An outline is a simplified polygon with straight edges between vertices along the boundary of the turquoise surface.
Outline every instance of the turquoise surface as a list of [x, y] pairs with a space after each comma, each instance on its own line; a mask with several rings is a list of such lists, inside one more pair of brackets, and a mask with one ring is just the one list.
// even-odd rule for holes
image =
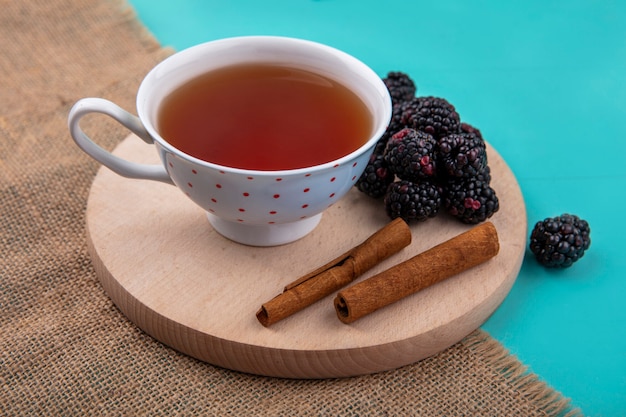
[[139, 17], [162, 44], [179, 50], [198, 43], [230, 36], [267, 34], [299, 37], [329, 44], [360, 58], [382, 76], [394, 69], [408, 73], [418, 85], [418, 94], [443, 96], [453, 103], [463, 119], [481, 129], [486, 139], [499, 151], [517, 176], [527, 205], [529, 230], [537, 220], [567, 212], [577, 214], [590, 222], [592, 245], [586, 256], [570, 269], [555, 271], [542, 269], [527, 253], [520, 275], [507, 299], [483, 326], [534, 372], [591, 416], [626, 416], [626, 270], [624, 205], [626, 186], [626, 2], [610, 1], [536, 1], [514, 2], [478, 1], [366, 1], [360, 0], [176, 1], [130, 0]]

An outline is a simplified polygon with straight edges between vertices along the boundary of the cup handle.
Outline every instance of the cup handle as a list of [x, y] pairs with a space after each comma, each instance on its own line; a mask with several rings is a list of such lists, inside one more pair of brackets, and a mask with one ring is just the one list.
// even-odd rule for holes
[[109, 116], [133, 132], [147, 143], [152, 144], [153, 140], [142, 124], [139, 118], [131, 114], [109, 100], [98, 98], [85, 98], [76, 102], [68, 114], [68, 125], [72, 138], [81, 149], [93, 158], [116, 173], [127, 178], [153, 180], [173, 184], [173, 183], [165, 168], [161, 165], [142, 164], [125, 160], [110, 153], [91, 140], [83, 131], [79, 125], [81, 118], [90, 113], [100, 113]]

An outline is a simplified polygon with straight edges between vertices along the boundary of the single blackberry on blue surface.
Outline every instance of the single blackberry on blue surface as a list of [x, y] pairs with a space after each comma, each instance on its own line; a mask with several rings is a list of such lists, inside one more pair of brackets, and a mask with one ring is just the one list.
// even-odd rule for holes
[[394, 104], [409, 100], [413, 98], [417, 90], [415, 83], [406, 73], [395, 71], [397, 72], [389, 72], [387, 76], [383, 80], [389, 91], [391, 97]]
[[448, 213], [464, 223], [471, 224], [477, 224], [482, 222], [489, 218], [499, 210], [499, 201], [495, 191], [489, 184], [490, 174], [487, 170], [487, 172], [468, 179], [460, 179], [448, 181], [443, 188], [444, 190], [444, 200], [443, 204]]
[[436, 153], [437, 143], [431, 135], [424, 132], [409, 128], [405, 128], [394, 134], [388, 141], [386, 150], [384, 156], [388, 166], [400, 179], [417, 182], [424, 179], [431, 179], [435, 177], [437, 173]]
[[536, 223], [531, 233], [530, 240], [530, 249], [540, 264], [549, 268], [566, 268], [571, 266], [575, 262], [584, 256], [585, 251], [589, 248], [591, 243], [590, 234], [590, 228], [588, 222], [575, 215], [565, 213], [559, 216], [545, 219]]
[[379, 198], [384, 196], [388, 187], [394, 180], [394, 174], [388, 168], [382, 154], [373, 153], [363, 173], [357, 181], [355, 185], [360, 191], [373, 198]]
[[460, 118], [453, 105], [443, 98], [428, 96], [426, 97], [416, 97], [404, 104], [401, 119], [401, 123], [408, 127], [423, 131], [433, 136], [436, 140], [453, 133], [458, 133], [460, 128]]
[[440, 167], [441, 172], [452, 179], [457, 178], [471, 178], [482, 172], [487, 166], [487, 157], [486, 146], [484, 140], [475, 134], [468, 132], [449, 135], [440, 139], [438, 143], [438, 151]]
[[426, 181], [420, 182], [419, 184], [404, 180], [400, 180], [390, 184], [384, 198], [384, 203], [387, 214], [392, 220], [399, 217], [407, 222], [414, 221], [421, 222], [436, 216], [440, 209], [442, 203], [440, 187], [433, 183]]

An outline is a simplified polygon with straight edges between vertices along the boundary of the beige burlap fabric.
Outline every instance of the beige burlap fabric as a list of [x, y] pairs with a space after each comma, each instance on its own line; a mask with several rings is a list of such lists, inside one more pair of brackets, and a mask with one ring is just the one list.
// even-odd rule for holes
[[[125, 318], [106, 296], [93, 270], [86, 249], [85, 212], [88, 190], [99, 166], [75, 147], [67, 132], [66, 119], [69, 108], [79, 97], [96, 96], [112, 99], [127, 109], [133, 109], [136, 90], [143, 74], [172, 51], [162, 49], [142, 27], [122, 0], [0, 0], [0, 313], [0, 416], [34, 415], [314, 415], [527, 416], [578, 414], [563, 397], [541, 382], [486, 333], [478, 331], [446, 351], [410, 366], [374, 375], [334, 380], [288, 380], [248, 375], [217, 368], [182, 355], [150, 338]], [[87, 118], [84, 128], [109, 150], [128, 133], [104, 117]]]

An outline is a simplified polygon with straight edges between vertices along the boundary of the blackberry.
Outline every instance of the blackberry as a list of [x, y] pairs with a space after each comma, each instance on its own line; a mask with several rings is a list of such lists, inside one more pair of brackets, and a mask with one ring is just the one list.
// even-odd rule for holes
[[584, 255], [585, 251], [590, 247], [590, 228], [587, 222], [574, 215], [566, 213], [556, 217], [545, 219], [536, 223], [531, 233], [530, 240], [530, 249], [540, 264], [550, 268], [566, 268], [570, 266]]
[[400, 180], [389, 185], [387, 192], [384, 198], [384, 203], [387, 214], [392, 220], [399, 217], [407, 222], [412, 221], [422, 222], [437, 215], [441, 206], [441, 189], [433, 183], [426, 181], [417, 184], [410, 181]]
[[417, 90], [416, 86], [412, 79], [406, 74], [402, 72], [389, 72], [386, 78], [382, 78], [387, 88], [394, 104], [409, 100], [413, 98]]
[[483, 138], [482, 134], [479, 129], [467, 123], [463, 122], [460, 125], [460, 132], [465, 133], [471, 133], [475, 135], [482, 140], [483, 140]]
[[392, 113], [390, 122], [383, 136], [389, 138], [394, 134], [406, 127], [407, 127], [402, 118], [404, 112], [406, 108], [410, 105], [410, 101], [405, 101], [401, 102], [392, 104]]
[[406, 105], [406, 101], [401, 103], [395, 104], [392, 107], [392, 114], [390, 122], [383, 136], [389, 137], [406, 127], [402, 122], [402, 114]]
[[388, 168], [382, 154], [373, 153], [362, 175], [357, 181], [355, 185], [360, 191], [373, 198], [379, 198], [384, 196], [387, 190], [387, 188], [394, 180], [394, 175]]
[[453, 105], [443, 98], [429, 96], [427, 97], [416, 97], [405, 104], [401, 118], [401, 122], [408, 127], [423, 131], [432, 135], [437, 140], [450, 134], [459, 132], [460, 124], [460, 118]]
[[387, 144], [388, 141], [390, 137], [386, 132], [377, 142], [374, 147], [374, 149], [373, 154], [378, 155], [382, 155], [385, 151]]
[[489, 166], [487, 165], [484, 170], [477, 174], [474, 178], [483, 182], [483, 183], [490, 184], [491, 180], [491, 170]]
[[450, 178], [469, 178], [474, 177], [484, 171], [487, 166], [487, 157], [485, 141], [474, 133], [468, 132], [449, 135], [439, 140], [438, 145], [438, 152], [441, 171]]
[[390, 122], [385, 131], [375, 146], [374, 153], [381, 154], [385, 151], [386, 145], [391, 136], [404, 128], [404, 125], [400, 122], [403, 107], [403, 103], [398, 104], [394, 104], [392, 107], [392, 114]]
[[499, 201], [495, 191], [489, 184], [490, 175], [488, 170], [487, 172], [472, 178], [466, 179], [448, 181], [444, 188], [444, 200], [443, 204], [448, 213], [455, 217], [464, 223], [471, 224], [477, 224], [482, 222], [489, 218], [499, 210]]
[[389, 168], [401, 179], [416, 182], [425, 179], [434, 178], [436, 174], [436, 151], [437, 143], [431, 135], [411, 128], [405, 128], [394, 134], [389, 140], [384, 156]]

